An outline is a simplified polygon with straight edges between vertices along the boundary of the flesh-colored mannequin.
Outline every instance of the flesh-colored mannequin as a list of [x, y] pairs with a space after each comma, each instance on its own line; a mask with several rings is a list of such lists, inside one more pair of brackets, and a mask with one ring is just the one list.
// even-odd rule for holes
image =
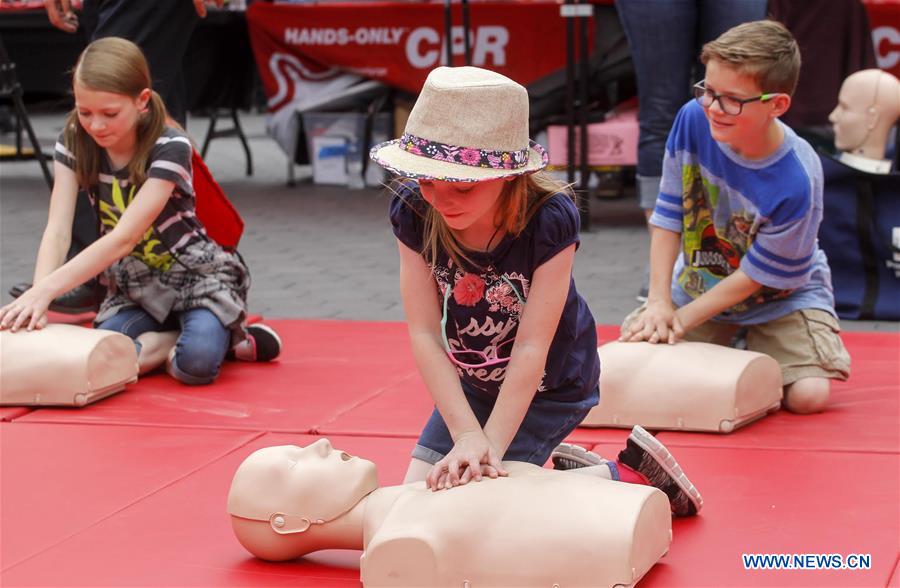
[[378, 488], [374, 463], [334, 450], [326, 439], [320, 439], [308, 447], [282, 446], [265, 448], [252, 453], [237, 470], [227, 502], [236, 537], [248, 551], [260, 558], [277, 561], [290, 559], [323, 549], [361, 549], [361, 580], [365, 586], [570, 586], [632, 586], [668, 549], [671, 539], [671, 513], [667, 497], [655, 488], [605, 480], [594, 476], [555, 471], [520, 462], [503, 462], [510, 475], [435, 492], [426, 489], [424, 483]]
[[673, 345], [627, 342], [610, 342], [597, 349], [601, 359], [600, 402], [582, 422], [582, 426], [613, 426], [630, 427], [639, 423], [648, 428], [727, 432], [778, 409], [782, 394], [781, 372], [778, 363], [767, 355], [708, 343], [682, 342]]
[[836, 107], [829, 116], [835, 132], [835, 146], [843, 152], [841, 159], [846, 164], [874, 173], [889, 173], [891, 163], [884, 159], [886, 146], [890, 130], [900, 117], [900, 81], [890, 73], [877, 69], [868, 69], [859, 71], [847, 77], [841, 88]]
[[120, 391], [129, 383], [136, 381], [138, 374], [138, 362], [134, 342], [123, 334], [110, 331], [92, 329], [73, 325], [49, 324], [42, 328], [29, 331], [23, 329], [17, 332], [0, 331], [0, 405], [23, 405], [42, 406], [47, 405], [82, 406]]

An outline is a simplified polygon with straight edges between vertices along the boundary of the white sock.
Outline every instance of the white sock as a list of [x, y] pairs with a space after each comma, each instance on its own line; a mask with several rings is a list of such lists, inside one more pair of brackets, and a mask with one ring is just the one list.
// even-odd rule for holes
[[611, 480], [615, 479], [611, 472], [612, 468], [616, 466], [607, 460], [604, 460], [604, 462], [597, 465], [567, 470], [575, 473], [584, 474]]
[[255, 340], [250, 336], [249, 336], [243, 340], [232, 348], [235, 356], [235, 359], [243, 361], [249, 361], [251, 362], [256, 361], [256, 351]]

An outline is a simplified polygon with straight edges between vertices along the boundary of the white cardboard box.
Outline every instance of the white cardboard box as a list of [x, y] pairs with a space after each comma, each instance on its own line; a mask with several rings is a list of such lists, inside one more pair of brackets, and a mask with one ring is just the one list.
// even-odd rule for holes
[[323, 135], [312, 137], [312, 151], [311, 155], [314, 183], [319, 184], [346, 185], [348, 181], [346, 164], [347, 138]]
[[[308, 112], [303, 114], [303, 122], [313, 167], [313, 181], [318, 184], [327, 184], [348, 185], [349, 179], [348, 168], [360, 170], [362, 157], [360, 152], [366, 115], [362, 113], [332, 113]], [[380, 143], [389, 139], [391, 117], [388, 113], [380, 113], [375, 116], [372, 134], [372, 145]], [[385, 170], [373, 162], [369, 161], [364, 181], [367, 186], [380, 186], [385, 177]], [[340, 165], [344, 165], [342, 174], [338, 173], [336, 159], [340, 159]], [[326, 169], [321, 174], [316, 171], [317, 165], [324, 165]], [[348, 157], [354, 158], [353, 165], [348, 165]], [[368, 146], [365, 146], [365, 156], [368, 157]], [[338, 145], [338, 141], [343, 141], [343, 149]]]

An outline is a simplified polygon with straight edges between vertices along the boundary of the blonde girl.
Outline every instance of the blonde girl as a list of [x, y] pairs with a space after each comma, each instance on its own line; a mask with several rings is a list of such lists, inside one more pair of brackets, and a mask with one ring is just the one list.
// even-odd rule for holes
[[587, 468], [591, 473], [613, 479], [652, 484], [667, 491], [676, 514], [693, 514], [700, 508], [700, 495], [679, 469], [659, 467], [668, 460], [678, 467], [665, 448], [637, 426], [617, 462], [609, 462], [592, 453], [560, 443], [598, 402], [599, 365], [595, 322], [572, 277], [573, 258], [579, 242], [579, 215], [570, 192], [541, 174], [548, 158], [542, 147], [528, 139], [528, 97], [525, 88], [500, 74], [474, 67], [438, 68], [429, 74], [401, 138], [372, 148], [371, 158], [404, 179], [396, 183], [389, 213], [399, 247], [401, 291], [416, 363], [436, 406], [415, 447], [405, 481], [424, 480], [433, 491], [507, 474], [500, 460], [524, 461], [543, 466], [552, 455], [558, 469]]
[[524, 87], [494, 72], [472, 67], [440, 68], [430, 72], [400, 139], [374, 147], [371, 156], [376, 162], [406, 179], [395, 184], [390, 216], [399, 247], [401, 290], [416, 362], [436, 406], [414, 450], [406, 481], [425, 479], [431, 488], [447, 488], [486, 476], [504, 475], [501, 459], [544, 464], [557, 444], [578, 425], [598, 399], [599, 363], [594, 319], [572, 281], [572, 265], [579, 238], [579, 216], [571, 194], [539, 173], [548, 160], [543, 148], [528, 139], [528, 98]]
[[[0, 310], [0, 329], [40, 328], [45, 324], [47, 307], [55, 297], [103, 272], [110, 287], [95, 320], [96, 327], [123, 332], [136, 340], [142, 374], [165, 364], [169, 374], [188, 385], [213, 382], [226, 355], [232, 347], [237, 358], [250, 360], [273, 359], [280, 350], [280, 341], [272, 330], [262, 326], [244, 327], [249, 274], [241, 258], [210, 240], [196, 215], [191, 170], [192, 143], [180, 128], [168, 125], [165, 107], [158, 94], [151, 89], [151, 76], [141, 50], [128, 40], [112, 37], [93, 41], [80, 56], [73, 73], [75, 107], [69, 115], [55, 149], [55, 178], [47, 224], [39, 249], [32, 288]], [[66, 263], [77, 193], [86, 191], [97, 211], [101, 237]]]

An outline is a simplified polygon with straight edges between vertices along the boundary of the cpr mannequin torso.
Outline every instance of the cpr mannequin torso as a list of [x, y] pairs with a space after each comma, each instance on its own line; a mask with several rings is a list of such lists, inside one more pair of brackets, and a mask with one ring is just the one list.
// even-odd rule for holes
[[900, 117], [900, 80], [888, 72], [876, 69], [869, 69], [857, 72], [847, 77], [841, 88], [837, 106], [829, 117], [835, 132], [835, 147], [843, 152], [839, 158], [843, 163], [870, 173], [889, 173], [891, 163], [884, 159], [886, 146], [890, 130]]
[[667, 551], [671, 536], [670, 507], [665, 495], [653, 488], [609, 481], [587, 475], [549, 470], [521, 462], [506, 462], [510, 477], [476, 482], [441, 492], [428, 491], [422, 483], [374, 489], [347, 512], [323, 525], [312, 524], [305, 533], [277, 534], [271, 524], [261, 519], [269, 508], [251, 513], [257, 520], [238, 516], [244, 507], [255, 510], [251, 500], [234, 498], [247, 490], [238, 481], [240, 469], [228, 501], [234, 528], [242, 544], [253, 553], [267, 559], [287, 559], [317, 550], [339, 547], [365, 550], [361, 561], [361, 579], [366, 586], [458, 586], [513, 585], [517, 586], [588, 585], [629, 585], [636, 581]]
[[600, 379], [601, 401], [583, 421], [582, 426], [616, 426], [629, 427], [638, 423], [651, 428], [730, 432], [735, 428], [778, 408], [782, 395], [781, 372], [777, 362], [767, 355], [709, 343], [685, 342], [670, 345], [641, 342], [610, 342], [598, 348], [603, 368]]

